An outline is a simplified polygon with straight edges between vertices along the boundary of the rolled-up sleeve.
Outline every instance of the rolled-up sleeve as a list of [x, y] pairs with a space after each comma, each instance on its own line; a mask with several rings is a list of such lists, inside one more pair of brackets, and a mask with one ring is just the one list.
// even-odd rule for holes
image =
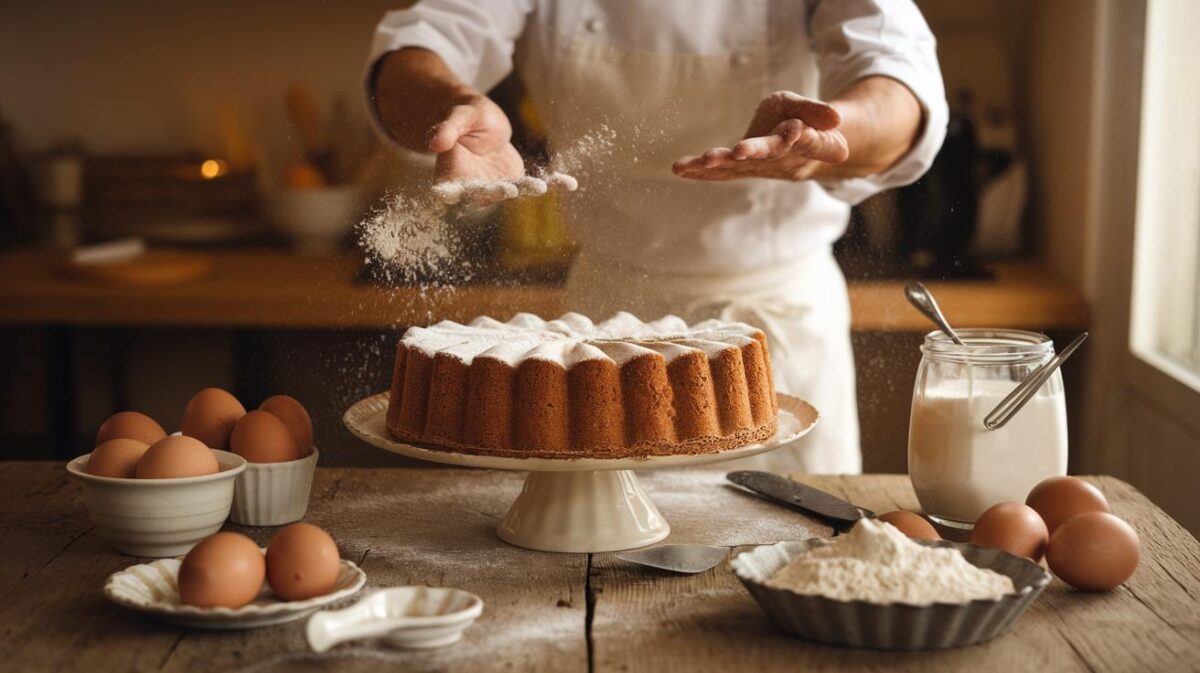
[[514, 44], [523, 31], [527, 15], [532, 11], [533, 0], [421, 0], [410, 8], [386, 13], [376, 28], [367, 64], [365, 82], [368, 98], [373, 100], [374, 74], [379, 60], [388, 53], [404, 48], [424, 48], [437, 54], [454, 74], [465, 83], [481, 91], [486, 91], [496, 85], [512, 70]]
[[872, 76], [885, 76], [901, 82], [913, 93], [923, 110], [924, 129], [911, 149], [889, 169], [874, 175], [822, 183], [835, 198], [854, 204], [884, 189], [913, 183], [929, 169], [945, 137], [949, 113], [936, 52], [936, 41], [920, 12], [911, 0], [810, 0], [808, 28], [817, 57], [820, 76], [820, 94], [823, 99], [832, 98], [858, 80]]

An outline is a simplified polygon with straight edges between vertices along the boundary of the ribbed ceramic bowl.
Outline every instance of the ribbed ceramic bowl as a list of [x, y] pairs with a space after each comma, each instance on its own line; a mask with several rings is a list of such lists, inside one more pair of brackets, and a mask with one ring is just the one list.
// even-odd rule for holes
[[137, 479], [104, 477], [87, 474], [88, 453], [67, 463], [68, 473], [83, 482], [85, 505], [98, 531], [120, 551], [133, 556], [159, 558], [183, 555], [200, 540], [219, 530], [229, 515], [234, 496], [235, 480], [247, 466], [245, 459], [230, 452], [214, 450], [221, 470], [216, 474], [194, 477], [167, 479]]
[[163, 621], [190, 627], [221, 629], [241, 629], [277, 624], [300, 619], [322, 607], [351, 596], [365, 585], [366, 574], [351, 561], [341, 559], [338, 577], [332, 590], [327, 594], [300, 601], [282, 601], [264, 584], [257, 598], [247, 605], [234, 609], [223, 607], [198, 607], [180, 603], [178, 587], [178, 574], [182, 559], [172, 558], [132, 566], [110, 576], [104, 588], [105, 596], [116, 604], [151, 615]]
[[988, 641], [1007, 630], [1050, 582], [1050, 574], [1037, 564], [1001, 551], [963, 543], [917, 541], [925, 546], [958, 548], [969, 563], [1009, 576], [1016, 591], [997, 600], [977, 600], [964, 604], [936, 603], [930, 605], [878, 604], [861, 601], [840, 601], [767, 586], [765, 582], [786, 564], [814, 547], [830, 543], [825, 538], [765, 545], [739, 555], [730, 563], [734, 573], [777, 626], [783, 630], [806, 639], [832, 645], [877, 649], [909, 650], [954, 648]]
[[320, 453], [314, 445], [308, 455], [297, 460], [273, 463], [248, 463], [244, 472], [237, 478], [231, 520], [238, 524], [258, 526], [275, 526], [299, 521], [306, 512], [313, 478]]

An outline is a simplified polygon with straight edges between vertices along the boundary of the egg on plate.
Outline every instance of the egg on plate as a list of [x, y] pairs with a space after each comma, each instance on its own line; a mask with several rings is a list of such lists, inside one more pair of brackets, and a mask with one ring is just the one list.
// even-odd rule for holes
[[284, 600], [302, 600], [326, 594], [335, 586], [340, 569], [340, 556], [335, 542], [324, 530], [312, 524], [300, 522], [285, 527], [271, 540], [266, 553], [268, 582], [274, 592]]
[[180, 599], [182, 603], [199, 607], [225, 607], [235, 609], [250, 603], [260, 593], [266, 574], [266, 566], [264, 554], [255, 542], [242, 534], [231, 532], [219, 532], [198, 543], [184, 558], [179, 568], [178, 583]]

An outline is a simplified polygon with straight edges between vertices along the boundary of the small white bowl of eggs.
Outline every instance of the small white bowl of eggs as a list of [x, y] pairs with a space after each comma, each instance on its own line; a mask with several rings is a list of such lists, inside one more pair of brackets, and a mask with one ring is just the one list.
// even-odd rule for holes
[[135, 411], [123, 411], [108, 418], [98, 430], [95, 450], [68, 463], [68, 472], [83, 482], [86, 506], [100, 533], [119, 550], [130, 555], [157, 558], [178, 556], [219, 529], [232, 512], [234, 522], [252, 525], [279, 525], [299, 520], [305, 513], [319, 452], [312, 445], [312, 423], [301, 403], [283, 394], [270, 398], [257, 410], [249, 412], [230, 392], [208, 387], [192, 397], [184, 410], [180, 432], [168, 437], [162, 426], [150, 417]]
[[128, 438], [117, 438], [102, 442], [94, 452], [69, 461], [67, 471], [83, 483], [85, 505], [98, 531], [120, 551], [133, 556], [160, 558], [182, 554], [200, 540], [219, 530], [228, 516], [233, 501], [235, 480], [246, 468], [246, 459], [229, 452], [212, 450], [191, 437], [174, 436], [163, 438], [151, 444]]
[[[313, 426], [308, 412], [300, 402], [288, 395], [275, 395], [264, 401], [257, 409], [248, 412], [234, 396], [222, 389], [208, 388], [197, 393], [188, 404], [183, 416], [182, 430], [185, 435], [196, 436], [212, 447], [225, 448], [245, 459], [249, 465], [237, 480], [231, 518], [234, 523], [256, 526], [276, 526], [299, 521], [306, 512], [319, 452], [313, 444]], [[222, 419], [220, 424], [211, 423], [216, 418]]]

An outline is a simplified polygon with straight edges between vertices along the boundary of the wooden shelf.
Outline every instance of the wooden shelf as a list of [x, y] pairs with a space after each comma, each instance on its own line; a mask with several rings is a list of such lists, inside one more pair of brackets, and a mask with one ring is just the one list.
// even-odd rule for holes
[[[57, 258], [51, 251], [25, 250], [0, 253], [0, 323], [96, 326], [229, 327], [312, 329], [332, 328], [365, 329], [424, 324], [444, 319], [464, 321], [485, 314], [504, 319], [521, 310], [549, 317], [562, 311], [562, 289], [554, 287], [506, 287], [480, 286], [455, 289], [384, 288], [355, 283], [362, 260], [352, 255], [310, 257], [273, 249], [212, 250], [214, 268], [210, 276], [187, 284], [157, 287], [126, 287], [94, 284], [61, 276], [54, 269]], [[1082, 328], [1088, 323], [1084, 296], [1032, 263], [999, 263], [994, 266], [995, 280], [928, 283], [955, 324], [964, 327], [998, 326], [1045, 330]], [[903, 300], [901, 280], [850, 283], [854, 330], [861, 331], [926, 331], [930, 325]]]

